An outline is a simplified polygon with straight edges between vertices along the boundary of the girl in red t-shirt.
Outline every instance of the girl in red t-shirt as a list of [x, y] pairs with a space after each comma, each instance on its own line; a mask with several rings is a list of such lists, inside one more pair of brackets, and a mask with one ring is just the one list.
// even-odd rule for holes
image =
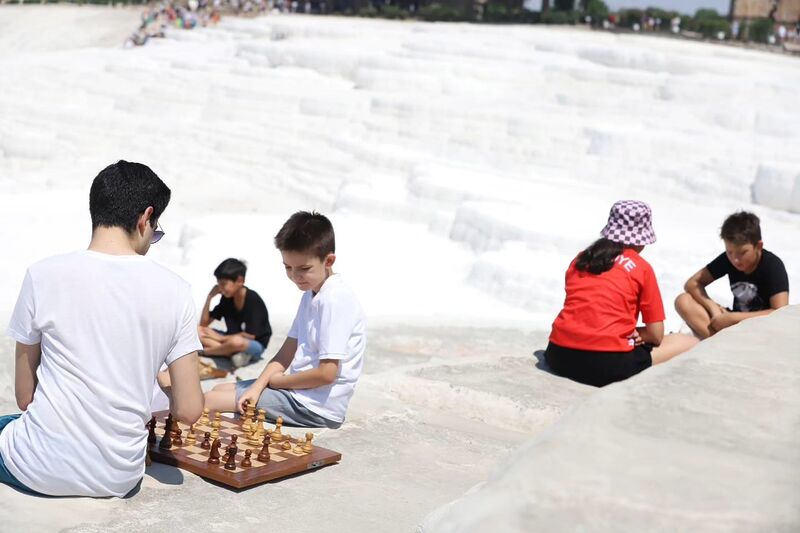
[[[695, 345], [698, 341], [692, 336], [675, 334], [664, 337], [664, 310], [656, 278], [651, 266], [639, 255], [646, 245], [656, 242], [650, 207], [644, 202], [627, 200], [617, 202], [612, 206], [607, 224], [601, 233], [602, 237], [579, 254], [572, 262], [567, 270], [565, 284], [566, 296], [563, 308], [554, 322], [545, 356], [550, 367], [558, 374], [583, 383], [600, 386], [625, 379], [655, 364], [663, 362]], [[637, 327], [640, 313], [646, 326]]]

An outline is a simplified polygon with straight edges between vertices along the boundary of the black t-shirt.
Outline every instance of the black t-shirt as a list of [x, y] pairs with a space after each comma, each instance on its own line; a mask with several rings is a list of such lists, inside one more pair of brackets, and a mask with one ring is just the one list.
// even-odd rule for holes
[[224, 320], [227, 334], [235, 334], [243, 331], [253, 335], [257, 341], [266, 348], [272, 332], [266, 306], [262, 299], [254, 290], [247, 288], [244, 305], [241, 311], [236, 309], [233, 298], [222, 297], [219, 303], [210, 312], [211, 317], [218, 320]]
[[757, 311], [770, 308], [770, 297], [784, 291], [788, 292], [789, 288], [788, 276], [782, 260], [768, 250], [762, 250], [762, 255], [758, 265], [753, 273], [747, 274], [736, 269], [727, 257], [726, 253], [722, 253], [710, 263], [706, 267], [715, 280], [728, 274], [731, 290], [734, 296], [733, 310], [744, 312]]

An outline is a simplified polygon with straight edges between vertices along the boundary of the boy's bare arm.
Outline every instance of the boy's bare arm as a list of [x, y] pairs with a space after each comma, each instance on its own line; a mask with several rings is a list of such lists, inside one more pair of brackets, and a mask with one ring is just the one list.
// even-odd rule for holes
[[291, 337], [287, 337], [277, 354], [273, 357], [259, 376], [249, 388], [240, 396], [237, 407], [240, 413], [244, 413], [244, 402], [249, 401], [251, 405], [255, 405], [264, 389], [266, 389], [272, 377], [283, 374], [292, 362], [297, 348], [297, 339]]
[[206, 327], [211, 323], [210, 310], [210, 303], [213, 297], [220, 293], [219, 286], [215, 284], [210, 291], [204, 304], [201, 316], [200, 322], [200, 326]]
[[204, 398], [199, 379], [197, 351], [176, 359], [168, 368], [170, 385], [170, 412], [179, 420], [187, 424], [194, 424], [201, 416], [204, 403]]
[[686, 292], [692, 296], [694, 300], [703, 306], [709, 314], [709, 316], [713, 318], [719, 315], [723, 312], [723, 308], [716, 302], [708, 296], [705, 287], [712, 283], [714, 279], [708, 269], [704, 267], [689, 278], [685, 284], [684, 288]]
[[297, 339], [288, 336], [275, 356], [270, 361], [251, 387], [257, 385], [262, 390], [268, 386], [271, 377], [276, 374], [281, 374], [286, 371], [293, 359], [297, 348]]
[[24, 411], [33, 400], [35, 390], [38, 382], [36, 375], [41, 359], [41, 344], [28, 345], [16, 342], [15, 369], [15, 396], [19, 408]]
[[331, 384], [336, 380], [339, 372], [339, 360], [331, 359], [321, 359], [319, 367], [289, 375], [281, 374], [277, 374], [272, 376], [269, 382], [269, 387], [276, 389], [308, 389], [315, 388]]
[[725, 312], [712, 319], [709, 327], [712, 331], [717, 332], [747, 319], [771, 314], [775, 310], [788, 305], [789, 292], [785, 291], [774, 295], [770, 299], [770, 308], [758, 311], [746, 312]]

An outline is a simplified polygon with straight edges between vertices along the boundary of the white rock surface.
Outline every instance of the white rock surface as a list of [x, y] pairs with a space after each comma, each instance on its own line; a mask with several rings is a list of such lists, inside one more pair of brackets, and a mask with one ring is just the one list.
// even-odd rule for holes
[[704, 342], [690, 352], [627, 381], [597, 391], [519, 449], [491, 472], [486, 481], [455, 501], [429, 515], [419, 532], [442, 533], [561, 531], [796, 531], [800, 526], [800, 455], [797, 448], [800, 425], [800, 360], [798, 356], [800, 305], [781, 310], [768, 317], [746, 321]]
[[[752, 186], [760, 165], [798, 169], [798, 63], [790, 58], [678, 41], [539, 27], [438, 24], [296, 16], [224, 21], [212, 29], [170, 33], [170, 38], [128, 51], [119, 46], [138, 23], [137, 10], [55, 6], [0, 6], [0, 286], [0, 323], [7, 321], [27, 265], [45, 256], [86, 246], [89, 228], [87, 203], [90, 180], [108, 163], [120, 158], [148, 162], [172, 188], [174, 198], [162, 221], [168, 234], [150, 254], [190, 280], [199, 306], [213, 281], [212, 270], [226, 256], [249, 260], [248, 283], [266, 299], [275, 327], [274, 353], [296, 308], [300, 293], [287, 281], [270, 239], [291, 211], [315, 208], [330, 214], [337, 229], [338, 268], [361, 296], [371, 323], [368, 363], [343, 429], [318, 435], [318, 443], [343, 452], [341, 465], [236, 494], [174, 469], [153, 465], [135, 498], [104, 500], [30, 498], [0, 485], [0, 531], [251, 531], [408, 532], [432, 512], [496, 472], [493, 481], [528, 462], [506, 463], [512, 450], [537, 435], [554, 435], [572, 419], [558, 417], [583, 401], [604, 405], [606, 395], [539, 370], [531, 351], [544, 347], [550, 323], [563, 302], [563, 271], [576, 252], [596, 236], [614, 199], [639, 197], [653, 204], [658, 243], [645, 252], [657, 272], [673, 329], [678, 326], [669, 304], [688, 276], [723, 249], [716, 233], [725, 215], [741, 207], [756, 211], [763, 220], [765, 244], [785, 260], [793, 288], [800, 284], [800, 215], [752, 201]], [[780, 505], [798, 492], [774, 471], [798, 479], [795, 459], [783, 461], [787, 427], [773, 422], [798, 405], [784, 389], [794, 370], [785, 366], [723, 363], [743, 346], [717, 338], [710, 365], [695, 357], [676, 375], [657, 369], [631, 382], [647, 384], [617, 414], [654, 408], [646, 388], [675, 387], [657, 399], [665, 425], [644, 425], [624, 443], [603, 440], [608, 417], [595, 412], [582, 425], [606, 457], [632, 448], [631, 465], [653, 448], [666, 458], [673, 442], [680, 452], [661, 482], [646, 467], [611, 482], [587, 473], [588, 489], [622, 486], [637, 505], [595, 518], [607, 529], [623, 528], [647, 514], [660, 529], [723, 529], [798, 528]], [[681, 510], [674, 503], [693, 491], [680, 480], [721, 464], [719, 483], [739, 487], [729, 474], [729, 452], [744, 460], [740, 475], [752, 485], [732, 496], [742, 512], [717, 511], [726, 491]], [[13, 344], [0, 342], [0, 413], [13, 412]], [[712, 416], [734, 390], [749, 402], [738, 407], [751, 425]], [[665, 492], [669, 513], [657, 515], [661, 502], [634, 499], [655, 492], [659, 482], [683, 492]], [[775, 492], [773, 523], [753, 509]], [[429, 518], [426, 527], [454, 527], [445, 510]], [[708, 460], [704, 434], [714, 435], [722, 449]], [[722, 281], [709, 292], [726, 304], [731, 294]], [[705, 389], [718, 367], [730, 385]], [[579, 494], [574, 509], [553, 518], [585, 515]], [[554, 471], [565, 462], [552, 450], [545, 450]], [[782, 339], [776, 334], [761, 344], [777, 351]], [[582, 443], [559, 445], [566, 457]], [[260, 368], [251, 366], [239, 374], [251, 378]], [[697, 436], [688, 444], [676, 436]]]

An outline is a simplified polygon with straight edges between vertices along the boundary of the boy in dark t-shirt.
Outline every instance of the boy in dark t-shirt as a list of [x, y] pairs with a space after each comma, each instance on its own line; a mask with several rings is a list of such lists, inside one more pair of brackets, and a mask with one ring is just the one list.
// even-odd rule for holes
[[[230, 357], [234, 366], [239, 367], [259, 359], [266, 348], [272, 333], [266, 306], [258, 294], [244, 285], [246, 270], [246, 265], [240, 260], [229, 258], [222, 262], [214, 272], [217, 282], [209, 293], [203, 309], [199, 329], [199, 333], [204, 355]], [[208, 327], [213, 319], [224, 321], [226, 328], [225, 332]], [[209, 310], [211, 298], [219, 294], [223, 295], [220, 301], [212, 310]]]
[[[698, 337], [704, 339], [723, 329], [751, 317], [766, 315], [779, 308], [788, 305], [789, 291], [788, 275], [782, 261], [774, 254], [764, 249], [761, 238], [760, 221], [756, 215], [746, 212], [738, 212], [729, 216], [722, 225], [720, 236], [724, 241], [726, 250], [688, 280], [685, 285], [685, 292], [675, 300], [676, 310]], [[734, 299], [733, 310], [726, 309], [711, 299], [704, 287], [727, 274]]]

